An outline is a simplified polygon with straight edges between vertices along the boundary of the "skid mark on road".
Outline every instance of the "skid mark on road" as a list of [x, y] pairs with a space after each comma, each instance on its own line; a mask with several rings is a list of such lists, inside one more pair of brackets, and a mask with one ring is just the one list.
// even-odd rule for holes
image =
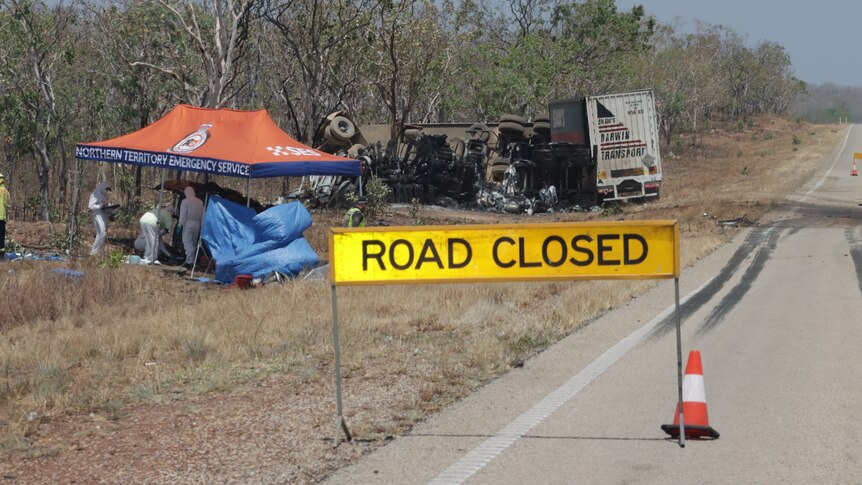
[[753, 283], [762, 271], [771, 256], [773, 249], [767, 246], [759, 249], [754, 259], [745, 272], [739, 283], [736, 284], [713, 309], [695, 334], [699, 337], [705, 334], [717, 326], [732, 309], [738, 304], [751, 288]]
[[[680, 305], [681, 323], [693, 314], [699, 310], [715, 296], [733, 276], [748, 256], [754, 251], [765, 246], [774, 249], [777, 237], [777, 232], [774, 228], [764, 229], [751, 229], [746, 239], [738, 248], [715, 278], [699, 292], [686, 302]], [[659, 338], [675, 328], [675, 315], [670, 315], [661, 321], [648, 337], [652, 339]]]
[[857, 281], [861, 294], [862, 292], [862, 242], [860, 242], [859, 238], [856, 234], [854, 228], [847, 228], [845, 231], [845, 235], [850, 245], [850, 253], [856, 271]]

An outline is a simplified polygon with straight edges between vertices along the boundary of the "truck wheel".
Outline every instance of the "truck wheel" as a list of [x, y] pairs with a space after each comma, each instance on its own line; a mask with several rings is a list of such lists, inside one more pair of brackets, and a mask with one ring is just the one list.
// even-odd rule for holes
[[551, 127], [549, 122], [545, 121], [537, 121], [533, 123], [532, 128], [535, 133], [545, 134], [550, 132]]
[[336, 116], [329, 125], [329, 130], [333, 137], [338, 140], [344, 142], [349, 141], [356, 133], [354, 124], [348, 119], [342, 116]]
[[477, 123], [472, 125], [468, 128], [467, 132], [471, 134], [471, 139], [476, 141], [487, 142], [490, 138], [490, 130], [487, 125], [481, 123]]
[[330, 126], [326, 126], [324, 130], [324, 138], [328, 144], [338, 146], [336, 145], [341, 145], [341, 141], [335, 138], [331, 131]]
[[519, 136], [523, 136], [524, 132], [524, 125], [509, 121], [504, 121], [506, 122], [501, 122], [498, 126], [498, 130], [502, 133]]
[[465, 151], [465, 143], [463, 139], [457, 138], [453, 138], [450, 143], [451, 146], [456, 159], [460, 160], [463, 159]]
[[365, 146], [361, 144], [353, 144], [348, 150], [348, 157], [354, 159], [359, 157], [360, 155], [360, 151], [364, 150]]
[[491, 172], [492, 178], [496, 181], [501, 181], [504, 177], [505, 172], [508, 168], [508, 165], [496, 165], [491, 167]]
[[418, 129], [413, 128], [409, 129], [405, 129], [403, 137], [406, 141], [415, 141], [417, 138], [421, 133], [421, 129]]
[[503, 114], [500, 118], [500, 123], [509, 122], [518, 124], [522, 126], [526, 125], [526, 120], [522, 117], [517, 115], [511, 114]]

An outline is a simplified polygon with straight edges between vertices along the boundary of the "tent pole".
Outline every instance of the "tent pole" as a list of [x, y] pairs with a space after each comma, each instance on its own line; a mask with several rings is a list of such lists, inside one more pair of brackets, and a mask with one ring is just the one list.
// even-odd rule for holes
[[[164, 187], [164, 170], [160, 170], [160, 187], [158, 204], [156, 212], [157, 217], [158, 221], [161, 221], [161, 215], [160, 213], [162, 208]], [[158, 251], [157, 249], [156, 260], [158, 257]], [[159, 232], [159, 237], [161, 240], [161, 235]]]
[[158, 204], [158, 208], [160, 211], [162, 203], [163, 199], [164, 183], [164, 172], [162, 169], [160, 172], [160, 187]]
[[359, 179], [359, 196], [361, 197], [363, 196], [362, 177], [361, 173], [360, 172]]
[[251, 177], [248, 178], [247, 187], [247, 202], [246, 206], [249, 207], [250, 207], [251, 184]]
[[208, 199], [210, 194], [208, 191], [205, 195], [204, 208], [204, 214], [201, 220], [201, 226], [199, 231], [199, 235], [195, 251], [195, 255], [191, 271], [190, 278], [193, 278], [196, 267], [196, 264], [199, 256], [199, 252], [201, 247], [202, 236], [203, 230], [203, 218], [206, 214], [206, 208], [208, 203]]

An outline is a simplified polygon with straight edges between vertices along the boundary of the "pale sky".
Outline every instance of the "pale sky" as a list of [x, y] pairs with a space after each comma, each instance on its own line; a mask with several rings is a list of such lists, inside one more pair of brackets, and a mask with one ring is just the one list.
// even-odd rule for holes
[[851, 86], [862, 86], [862, 0], [619, 0], [615, 0], [619, 10], [629, 10], [632, 6], [640, 4], [661, 23], [673, 23], [676, 16], [689, 25], [694, 18], [710, 24], [729, 27], [747, 38], [749, 47], [766, 40], [783, 45], [790, 56], [797, 77], [809, 83], [818, 84], [828, 82]]

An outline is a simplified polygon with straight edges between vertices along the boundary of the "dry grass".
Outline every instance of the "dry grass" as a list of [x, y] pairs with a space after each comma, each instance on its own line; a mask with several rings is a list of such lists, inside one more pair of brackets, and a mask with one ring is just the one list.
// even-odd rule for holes
[[[97, 413], [121, 421], [130, 402], [163, 403], [190, 394], [224, 390], [270, 373], [289, 373], [306, 383], [331, 378], [332, 359], [330, 290], [327, 283], [294, 282], [247, 292], [197, 288], [148, 268], [101, 269], [90, 263], [77, 267], [88, 274], [78, 282], [58, 277], [50, 264], [14, 263], [4, 266], [0, 350], [0, 434], [3, 449], [35, 452], [28, 440], [41, 423], [64, 414]], [[574, 331], [578, 326], [650, 287], [650, 281], [362, 287], [339, 290], [344, 376], [374, 379], [387, 374], [411, 376], [424, 383], [396, 402], [384, 403], [393, 406], [390, 423], [369, 425], [354, 419], [354, 432], [366, 438], [395, 433]], [[563, 214], [530, 220], [640, 219], [680, 219], [683, 232], [682, 261], [689, 265], [730, 238], [735, 230], [717, 231], [714, 219], [746, 216], [755, 220], [786, 192], [803, 182], [844, 133], [838, 127], [797, 125], [778, 119], [767, 119], [741, 133], [718, 131], [706, 137], [701, 147], [685, 147], [678, 159], [665, 160], [666, 180], [662, 200], [653, 204], [625, 206], [618, 215]], [[315, 225], [306, 235], [317, 251], [325, 256], [327, 227], [340, 221], [341, 213], [315, 214]], [[382, 215], [387, 224], [409, 220], [401, 213]], [[501, 220], [529, 220], [521, 216]], [[794, 134], [802, 144], [792, 144]]]

